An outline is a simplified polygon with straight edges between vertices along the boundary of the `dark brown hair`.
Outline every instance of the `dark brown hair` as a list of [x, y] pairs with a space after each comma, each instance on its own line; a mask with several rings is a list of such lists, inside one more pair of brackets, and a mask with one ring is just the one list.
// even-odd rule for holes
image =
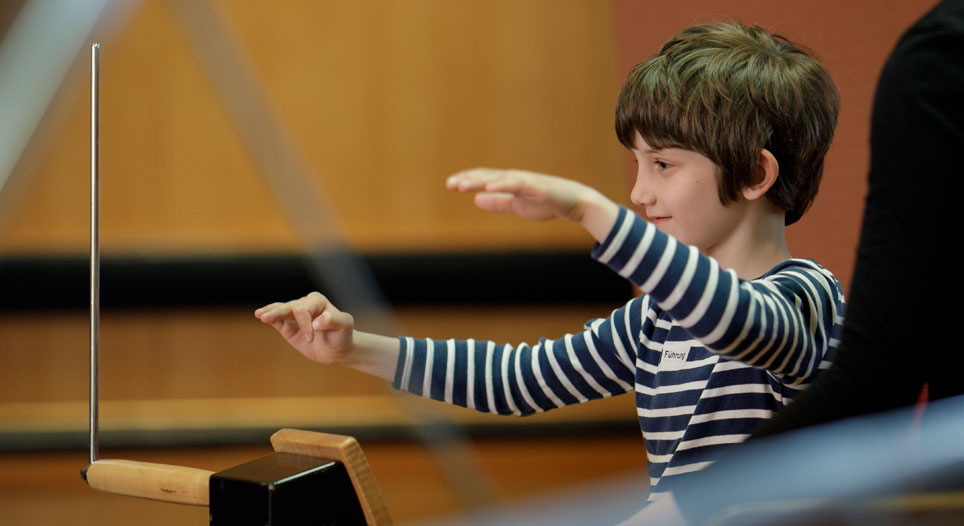
[[760, 150], [766, 148], [779, 162], [779, 177], [767, 193], [769, 199], [786, 212], [785, 223], [789, 225], [798, 220], [813, 201], [822, 175], [824, 157], [832, 140], [839, 110], [839, 94], [824, 65], [800, 46], [760, 28], [719, 22], [689, 27], [668, 41], [657, 54], [633, 68], [621, 90], [616, 110], [615, 126], [620, 143], [633, 149], [636, 131], [653, 149], [682, 148], [696, 151], [713, 161], [719, 168], [719, 196], [723, 204], [739, 199], [741, 190], [753, 182], [757, 174]]

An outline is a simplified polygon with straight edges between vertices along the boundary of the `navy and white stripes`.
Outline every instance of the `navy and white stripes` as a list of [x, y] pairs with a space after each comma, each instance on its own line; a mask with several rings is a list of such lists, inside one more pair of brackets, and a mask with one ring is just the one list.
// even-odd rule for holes
[[518, 346], [498, 345], [492, 342], [403, 338], [393, 386], [412, 393], [485, 412], [525, 415], [633, 390], [646, 448], [653, 495], [668, 491], [680, 476], [703, 468], [714, 461], [723, 449], [746, 438], [755, 425], [783, 406], [828, 363], [837, 344], [843, 313], [843, 299], [839, 284], [829, 272], [810, 260], [785, 260], [759, 280], [743, 281], [691, 247], [685, 246], [623, 208], [607, 240], [594, 248], [593, 256], [646, 291], [603, 319], [591, 320], [580, 333]]
[[612, 353], [601, 353], [587, 343], [586, 332], [556, 340], [543, 340], [533, 346], [522, 344], [516, 347], [489, 342], [448, 340], [444, 342], [403, 338], [399, 364], [396, 372], [395, 387], [418, 395], [485, 412], [524, 415], [627, 392], [633, 388], [633, 371], [623, 363], [612, 363]]

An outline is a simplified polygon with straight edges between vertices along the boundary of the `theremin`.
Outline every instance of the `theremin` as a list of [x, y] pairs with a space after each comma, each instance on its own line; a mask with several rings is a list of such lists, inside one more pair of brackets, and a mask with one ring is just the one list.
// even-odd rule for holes
[[124, 460], [99, 458], [98, 398], [99, 372], [100, 286], [99, 185], [99, 91], [100, 43], [94, 43], [91, 49], [90, 226], [90, 462], [80, 473], [90, 487], [110, 493], [181, 504], [208, 506], [211, 525], [259, 525], [278, 526], [312, 524], [391, 524], [391, 518], [361, 447], [353, 437], [283, 428], [269, 438], [275, 453], [219, 472], [189, 467]]

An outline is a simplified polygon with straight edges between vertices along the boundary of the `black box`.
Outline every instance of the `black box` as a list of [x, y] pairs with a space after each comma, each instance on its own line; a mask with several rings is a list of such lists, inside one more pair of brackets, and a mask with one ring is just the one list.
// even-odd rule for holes
[[220, 526], [238, 526], [343, 525], [366, 524], [365, 517], [353, 485], [343, 464], [334, 460], [284, 453], [275, 453], [215, 474], [210, 477], [210, 524]]

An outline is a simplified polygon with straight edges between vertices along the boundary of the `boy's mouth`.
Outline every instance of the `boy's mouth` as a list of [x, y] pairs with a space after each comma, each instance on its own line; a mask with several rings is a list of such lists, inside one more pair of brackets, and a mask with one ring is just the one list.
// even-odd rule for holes
[[671, 216], [658, 216], [656, 217], [650, 217], [650, 220], [653, 224], [658, 225], [661, 223], [665, 222], [671, 218]]

